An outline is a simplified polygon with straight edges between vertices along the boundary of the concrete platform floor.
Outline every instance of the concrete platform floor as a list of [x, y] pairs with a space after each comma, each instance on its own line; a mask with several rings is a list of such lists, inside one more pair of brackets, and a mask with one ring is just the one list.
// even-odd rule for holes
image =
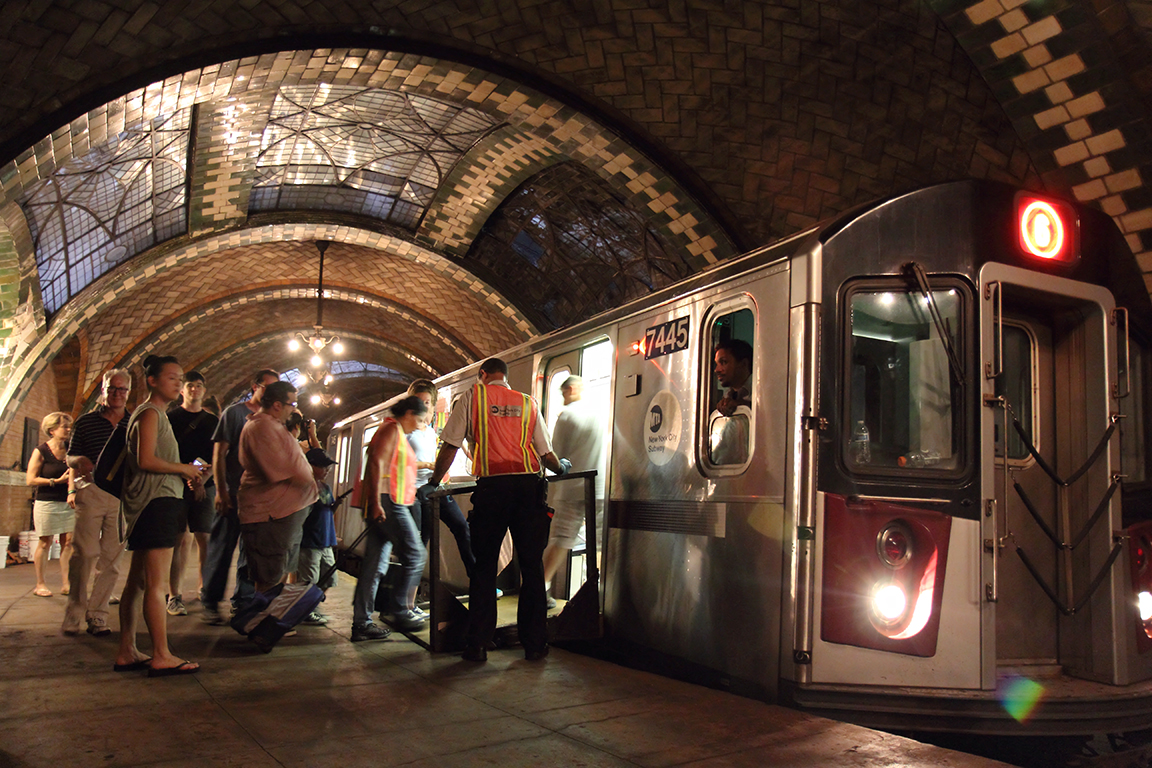
[[[526, 662], [519, 648], [492, 652], [486, 665], [471, 664], [451, 655], [433, 655], [399, 635], [388, 641], [352, 644], [349, 640], [351, 581], [346, 576], [321, 608], [334, 619], [329, 627], [305, 627], [266, 656], [228, 628], [201, 624], [199, 602], [191, 603], [189, 616], [169, 618], [173, 650], [203, 666], [197, 675], [161, 679], [112, 671], [117, 633], [99, 640], [85, 634], [69, 639], [58, 632], [66, 597], [36, 598], [32, 565], [0, 569], [0, 768], [40, 766], [342, 766], [604, 766], [700, 766], [989, 767], [1001, 763], [651, 675], [556, 649], [544, 662]], [[54, 589], [60, 574], [52, 562], [49, 583]], [[141, 633], [141, 649], [147, 651], [147, 635]]]

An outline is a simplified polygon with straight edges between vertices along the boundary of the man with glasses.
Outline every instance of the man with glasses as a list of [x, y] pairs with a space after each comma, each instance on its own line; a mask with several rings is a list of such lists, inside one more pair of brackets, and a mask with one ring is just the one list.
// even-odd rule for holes
[[296, 408], [296, 389], [288, 382], [278, 381], [265, 387], [258, 411], [249, 417], [240, 435], [238, 450], [243, 472], [238, 495], [241, 536], [247, 556], [249, 572], [257, 591], [263, 593], [280, 583], [286, 574], [296, 570], [303, 523], [319, 493], [310, 464], [285, 425]]
[[[264, 369], [256, 373], [251, 382], [252, 395], [248, 400], [231, 405], [222, 412], [213, 437], [214, 444], [212, 470], [217, 491], [215, 501], [216, 516], [213, 524], [202, 575], [203, 587], [201, 596], [203, 607], [203, 619], [207, 624], [222, 625], [227, 619], [219, 614], [218, 606], [223, 597], [234, 552], [240, 536], [240, 523], [237, 514], [237, 498], [243, 469], [240, 463], [238, 446], [241, 433], [249, 417], [259, 411], [261, 399], [267, 386], [280, 380], [278, 375], [274, 370]], [[253, 585], [248, 573], [245, 550], [241, 543], [237, 569], [236, 589], [232, 597], [232, 606], [235, 611], [251, 598]]]
[[[74, 635], [79, 632], [81, 619], [86, 619], [88, 633], [98, 637], [109, 635], [111, 631], [107, 624], [108, 607], [119, 573], [118, 563], [125, 546], [119, 534], [119, 499], [95, 485], [91, 474], [101, 451], [117, 425], [127, 426], [128, 416], [126, 405], [131, 386], [131, 375], [127, 370], [113, 369], [104, 374], [97, 408], [75, 420], [67, 453], [67, 464], [74, 476], [74, 489], [68, 492], [68, 502], [77, 512], [70, 563], [68, 600], [62, 630], [65, 634]], [[88, 592], [88, 579], [95, 564], [96, 573], [90, 598]]]

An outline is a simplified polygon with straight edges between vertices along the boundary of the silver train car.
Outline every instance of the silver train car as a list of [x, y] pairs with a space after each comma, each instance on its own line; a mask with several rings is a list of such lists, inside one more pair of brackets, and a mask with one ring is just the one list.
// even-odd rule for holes
[[[550, 423], [560, 407], [559, 381], [578, 372], [605, 418], [605, 503], [599, 588], [605, 644], [672, 674], [845, 720], [885, 728], [1015, 734], [1124, 732], [1152, 726], [1152, 506], [1147, 502], [1151, 305], [1126, 244], [1110, 218], [1096, 211], [996, 183], [960, 180], [865, 205], [798, 235], [744, 255], [639, 300], [505, 352], [512, 386], [535, 395]], [[748, 402], [722, 409], [712, 351], [725, 338], [746, 341], [753, 349]], [[331, 433], [341, 488], [355, 480], [381, 406], [340, 423]], [[446, 406], [474, 382], [474, 365], [438, 379]], [[359, 527], [358, 510], [343, 509], [339, 519], [347, 542]]]

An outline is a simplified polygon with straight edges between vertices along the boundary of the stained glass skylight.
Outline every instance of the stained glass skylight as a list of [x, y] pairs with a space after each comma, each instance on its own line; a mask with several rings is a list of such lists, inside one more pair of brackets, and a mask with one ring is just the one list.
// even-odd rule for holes
[[281, 210], [337, 210], [365, 215], [414, 229], [450, 168], [478, 140], [499, 124], [485, 113], [426, 97], [371, 88], [321, 85], [283, 86], [277, 95], [262, 140], [254, 187], [250, 197], [250, 212]]
[[187, 231], [186, 198], [190, 109], [184, 109], [121, 133], [113, 141], [59, 167], [51, 176], [32, 186], [20, 201], [29, 223], [39, 272], [43, 300], [46, 311], [53, 314], [90, 283], [114, 267], [154, 245]]

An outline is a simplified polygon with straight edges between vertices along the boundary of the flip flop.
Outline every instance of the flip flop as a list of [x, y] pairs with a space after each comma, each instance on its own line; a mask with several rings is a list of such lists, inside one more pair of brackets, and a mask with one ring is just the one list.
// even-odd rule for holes
[[149, 668], [148, 677], [153, 678], [181, 675], [193, 674], [199, 671], [199, 665], [192, 663], [194, 662], [185, 661], [178, 666], [167, 668]]
[[60, 594], [64, 596], [68, 596], [70, 593], [70, 589], [66, 587], [60, 590]]
[[150, 667], [151, 657], [149, 657], [126, 664], [114, 664], [114, 672], [124, 672], [141, 671]]
[[36, 596], [45, 597], [52, 597], [53, 593], [45, 587], [40, 589], [36, 589], [34, 593]]

